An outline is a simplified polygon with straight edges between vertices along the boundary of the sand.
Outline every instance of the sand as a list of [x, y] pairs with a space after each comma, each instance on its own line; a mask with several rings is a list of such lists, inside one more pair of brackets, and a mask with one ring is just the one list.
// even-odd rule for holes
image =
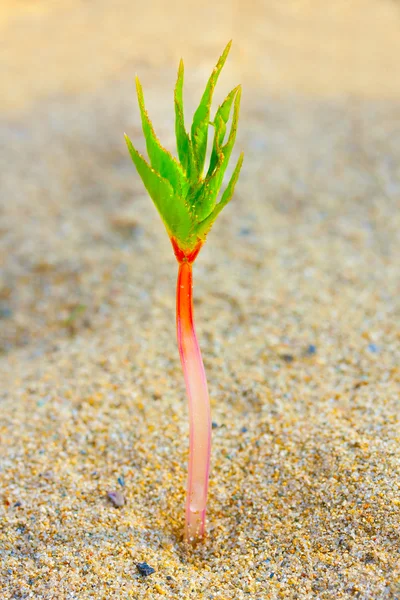
[[[338, 2], [325, 10], [310, 2], [252, 2], [246, 11], [239, 2], [168, 4], [153, 1], [140, 8], [136, 2], [6, 2], [0, 8], [2, 94], [0, 100], [0, 575], [1, 599], [248, 599], [396, 599], [400, 598], [399, 481], [400, 336], [399, 332], [400, 152], [399, 4], [391, 1]], [[209, 382], [214, 424], [207, 539], [193, 550], [182, 542], [188, 439], [186, 398], [175, 338], [175, 282], [177, 266], [164, 229], [130, 162], [122, 137], [124, 130], [143, 148], [132, 75], [141, 75], [150, 111], [161, 139], [173, 150], [172, 92], [179, 55], [186, 57], [185, 101], [190, 114], [215, 59], [230, 36], [235, 44], [216, 99], [242, 80], [245, 89], [237, 149], [246, 151], [245, 163], [235, 198], [219, 219], [195, 265], [195, 316]], [[146, 577], [136, 564], [146, 562], [155, 571]]]

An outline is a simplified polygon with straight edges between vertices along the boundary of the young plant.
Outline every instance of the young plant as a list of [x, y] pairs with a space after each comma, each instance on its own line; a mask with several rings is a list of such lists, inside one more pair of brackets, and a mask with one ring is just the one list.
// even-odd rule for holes
[[[194, 116], [190, 134], [185, 130], [183, 104], [183, 87], [184, 65], [180, 62], [175, 90], [175, 130], [179, 161], [160, 144], [146, 110], [142, 88], [137, 77], [136, 86], [143, 131], [146, 143], [149, 162], [136, 150], [129, 138], [125, 135], [126, 142], [133, 162], [164, 223], [179, 265], [176, 296], [176, 318], [178, 346], [189, 400], [190, 441], [186, 512], [185, 538], [191, 543], [204, 536], [211, 444], [211, 427], [210, 408], [206, 377], [193, 319], [192, 266], [216, 218], [232, 197], [243, 161], [242, 152], [228, 184], [219, 201], [218, 196], [235, 141], [240, 107], [241, 86], [234, 88], [219, 107], [212, 122], [210, 122], [210, 110], [214, 88], [231, 46], [231, 41], [225, 49], [212, 73]], [[214, 128], [214, 137], [208, 171], [204, 173], [209, 124]], [[232, 113], [231, 124], [227, 135], [227, 125]]]

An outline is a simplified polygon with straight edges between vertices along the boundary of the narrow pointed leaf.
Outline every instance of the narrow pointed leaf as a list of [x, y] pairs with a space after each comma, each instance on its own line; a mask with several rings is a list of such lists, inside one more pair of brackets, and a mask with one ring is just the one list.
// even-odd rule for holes
[[191, 177], [193, 160], [193, 152], [190, 138], [185, 128], [184, 119], [183, 96], [184, 65], [182, 59], [179, 64], [178, 75], [174, 94], [175, 112], [175, 129], [178, 155], [183, 168], [186, 172], [188, 179]]
[[210, 178], [213, 180], [212, 189], [220, 188], [236, 140], [237, 129], [240, 109], [241, 93], [241, 86], [238, 86], [234, 99], [234, 104], [231, 128], [227, 142], [222, 147], [216, 146], [216, 150], [218, 157], [216, 168], [216, 176]]
[[206, 88], [199, 105], [194, 115], [193, 122], [191, 129], [191, 137], [195, 161], [197, 168], [198, 176], [201, 176], [203, 171], [206, 153], [208, 133], [208, 129], [210, 118], [210, 111], [213, 94], [219, 75], [228, 55], [231, 46], [231, 42], [229, 42], [217, 63], [207, 84]]
[[220, 153], [220, 148], [222, 147], [225, 136], [227, 124], [230, 116], [232, 104], [237, 93], [239, 92], [240, 86], [238, 86], [232, 90], [218, 109], [214, 119], [214, 124], [215, 130], [213, 146], [209, 167], [207, 175], [211, 175], [218, 161], [218, 157]]
[[140, 153], [136, 149], [127, 135], [125, 134], [126, 143], [132, 159], [141, 178], [161, 217], [165, 223], [168, 222], [168, 212], [173, 199], [174, 192], [172, 187], [169, 182], [156, 173], [153, 168], [149, 165]]
[[214, 211], [215, 217], [216, 217], [232, 198], [234, 193], [235, 187], [238, 180], [243, 163], [244, 157], [244, 153], [242, 152], [239, 157], [238, 161], [226, 188], [223, 193], [221, 199], [215, 207]]
[[182, 168], [169, 152], [162, 146], [157, 137], [145, 107], [144, 97], [142, 87], [138, 78], [136, 78], [136, 85], [138, 100], [141, 116], [143, 133], [145, 137], [147, 150], [152, 168], [164, 178], [169, 180], [175, 192], [183, 195], [187, 186]]
[[193, 228], [192, 220], [188, 212], [185, 199], [177, 195], [173, 189], [169, 181], [161, 177], [146, 161], [140, 154], [133, 145], [130, 139], [125, 135], [126, 143], [132, 159], [141, 178], [161, 217], [169, 235], [181, 239], [189, 238], [190, 233]]
[[239, 115], [241, 94], [241, 89], [238, 85], [234, 98], [234, 107], [231, 128], [227, 142], [220, 148], [217, 142], [215, 146], [216, 160], [216, 165], [213, 171], [204, 179], [204, 184], [200, 189], [199, 193], [195, 201], [196, 205], [196, 212], [201, 220], [205, 219], [213, 210], [216, 203], [217, 196], [222, 184], [224, 175], [232, 152], [236, 137], [237, 127]]
[[227, 186], [220, 200], [215, 206], [211, 214], [198, 225], [197, 233], [200, 238], [204, 239], [211, 228], [217, 217], [222, 210], [228, 203], [232, 199], [237, 181], [239, 177], [244, 157], [243, 151], [240, 156]]

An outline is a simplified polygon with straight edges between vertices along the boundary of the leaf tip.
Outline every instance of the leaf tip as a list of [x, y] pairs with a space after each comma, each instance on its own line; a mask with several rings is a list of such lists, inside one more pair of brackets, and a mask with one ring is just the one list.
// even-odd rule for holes
[[242, 93], [242, 86], [240, 83], [235, 89], [236, 98], [236, 102], [240, 102]]
[[227, 44], [221, 56], [221, 60], [222, 59], [224, 63], [230, 51], [232, 44], [232, 38]]
[[141, 83], [139, 78], [137, 74], [135, 77], [135, 81], [137, 94], [139, 99], [143, 97], [143, 91]]

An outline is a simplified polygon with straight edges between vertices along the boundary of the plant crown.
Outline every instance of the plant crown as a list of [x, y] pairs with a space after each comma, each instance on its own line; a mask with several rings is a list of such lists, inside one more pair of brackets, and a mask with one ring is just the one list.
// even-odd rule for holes
[[[212, 122], [210, 122], [210, 110], [214, 88], [231, 47], [229, 42], [214, 69], [209, 79], [199, 105], [194, 115], [190, 133], [185, 130], [183, 104], [183, 89], [184, 67], [182, 60], [180, 62], [174, 98], [175, 108], [175, 125], [176, 141], [179, 161], [162, 146], [157, 137], [145, 107], [143, 91], [139, 79], [136, 77], [136, 86], [143, 131], [145, 139], [149, 162], [138, 152], [126, 134], [125, 138], [132, 160], [163, 221], [169, 235], [183, 251], [189, 251], [205, 241], [206, 236], [220, 212], [232, 198], [243, 160], [242, 152], [226, 188], [218, 203], [217, 200], [235, 141], [240, 107], [241, 85], [234, 88], [219, 107]], [[209, 124], [214, 127], [214, 138], [208, 170], [204, 173]], [[227, 126], [233, 107], [233, 114], [229, 134], [225, 143]]]

